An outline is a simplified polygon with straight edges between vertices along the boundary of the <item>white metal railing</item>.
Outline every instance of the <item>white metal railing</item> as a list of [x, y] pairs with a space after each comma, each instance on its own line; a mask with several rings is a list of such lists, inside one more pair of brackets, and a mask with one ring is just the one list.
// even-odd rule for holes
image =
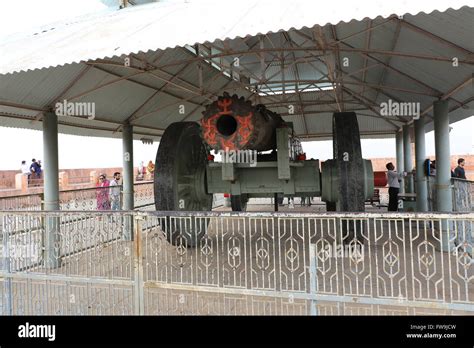
[[[9, 212], [0, 212], [2, 257], [0, 270], [0, 308], [3, 314], [313, 314], [335, 313], [334, 303], [357, 304], [366, 308], [377, 308], [377, 312], [418, 313], [425, 311], [474, 311], [474, 274], [473, 249], [474, 214], [352, 213], [325, 213], [319, 214], [291, 213], [173, 212], [104, 212], [82, 211], [46, 212]], [[133, 226], [133, 240], [128, 240], [126, 231]], [[204, 233], [197, 239], [195, 232], [202, 228]], [[175, 245], [170, 244], [166, 238], [172, 234]]]
[[[462, 212], [474, 211], [474, 181], [467, 180], [455, 178], [451, 178], [452, 200], [453, 211]], [[430, 211], [436, 211], [436, 177], [430, 176], [427, 181], [428, 189], [428, 205]]]

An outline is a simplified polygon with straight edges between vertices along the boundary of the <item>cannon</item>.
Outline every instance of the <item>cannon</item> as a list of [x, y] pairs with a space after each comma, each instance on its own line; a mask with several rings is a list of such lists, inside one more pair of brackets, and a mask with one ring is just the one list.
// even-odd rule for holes
[[243, 97], [239, 98], [235, 95], [231, 97], [227, 94], [218, 98], [218, 100], [209, 105], [203, 113], [203, 118], [201, 119], [202, 135], [203, 141], [207, 143], [211, 148], [217, 151], [242, 150], [250, 150], [259, 151], [272, 150], [276, 148], [276, 129], [283, 126], [284, 122], [281, 116], [267, 109], [264, 105], [260, 104], [254, 107], [249, 101], [245, 101]]
[[[249, 199], [255, 197], [275, 197], [275, 211], [278, 207], [276, 197], [287, 196], [313, 197], [320, 196], [326, 203], [328, 211], [364, 211], [364, 202], [373, 195], [373, 174], [371, 162], [362, 158], [357, 118], [355, 112], [341, 112], [333, 114], [333, 159], [321, 163], [314, 159], [306, 160], [299, 139], [295, 136], [292, 124], [283, 120], [281, 116], [269, 110], [263, 104], [255, 105], [241, 97], [225, 93], [206, 107], [200, 122], [176, 122], [167, 127], [161, 139], [157, 154], [154, 184], [155, 204], [157, 211], [211, 211], [213, 194], [230, 193], [232, 210], [244, 211]], [[162, 219], [160, 224], [169, 242], [195, 246], [205, 234], [206, 224], [203, 219], [180, 220], [179, 225], [168, 217]], [[221, 161], [215, 161], [211, 151], [221, 155]]]

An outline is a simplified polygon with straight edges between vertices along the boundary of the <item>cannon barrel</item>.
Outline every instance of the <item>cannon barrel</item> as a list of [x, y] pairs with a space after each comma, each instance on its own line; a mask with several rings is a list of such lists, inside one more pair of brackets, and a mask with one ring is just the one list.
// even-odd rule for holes
[[243, 98], [236, 95], [231, 96], [226, 92], [220, 98], [206, 107], [201, 120], [202, 138], [209, 146], [215, 150], [251, 150], [262, 151], [271, 150], [276, 148], [276, 129], [284, 124], [284, 122], [280, 115], [270, 111], [265, 106], [261, 104], [254, 106]]

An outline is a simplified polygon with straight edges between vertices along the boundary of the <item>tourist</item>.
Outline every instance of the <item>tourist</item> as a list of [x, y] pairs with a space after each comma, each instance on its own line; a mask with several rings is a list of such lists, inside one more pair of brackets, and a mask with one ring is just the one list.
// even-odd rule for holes
[[99, 181], [97, 184], [96, 196], [97, 200], [97, 210], [110, 210], [109, 188], [110, 182], [106, 179], [106, 175], [102, 173], [99, 177]]
[[400, 184], [402, 177], [407, 173], [397, 173], [394, 166], [392, 162], [386, 163], [387, 173], [387, 180], [389, 188], [389, 198], [388, 211], [398, 211], [398, 195], [400, 188]]
[[34, 159], [33, 157], [32, 162], [29, 168], [30, 170], [30, 177], [33, 184], [33, 186], [37, 186], [40, 184], [38, 182], [41, 177], [41, 167], [39, 163], [37, 162], [35, 158]]
[[120, 172], [115, 172], [113, 178], [110, 182], [110, 193], [111, 209], [114, 210], [120, 210], [121, 208], [121, 202], [120, 197], [121, 189], [120, 184], [121, 176]]
[[20, 169], [21, 173], [27, 177], [27, 181], [29, 185], [30, 179], [31, 174], [30, 167], [26, 162], [24, 159], [21, 163], [21, 165]]
[[42, 176], [43, 169], [42, 166], [41, 160], [39, 160], [35, 163], [37, 163], [36, 176], [36, 178], [39, 180], [37, 181], [41, 180]]
[[458, 164], [458, 165], [454, 170], [454, 177], [461, 179], [466, 179], [465, 170], [464, 171], [465, 159], [463, 158], [459, 158], [457, 162]]
[[147, 169], [148, 176], [149, 174], [150, 179], [153, 178], [153, 174], [155, 169], [155, 166], [151, 160], [148, 163], [146, 170]]
[[430, 175], [432, 176], [436, 176], [436, 160], [433, 160], [430, 164]]

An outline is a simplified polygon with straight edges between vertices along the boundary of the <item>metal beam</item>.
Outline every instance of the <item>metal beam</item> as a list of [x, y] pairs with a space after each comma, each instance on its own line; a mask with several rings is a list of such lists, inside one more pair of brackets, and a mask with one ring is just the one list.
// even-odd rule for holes
[[[295, 87], [296, 85], [296, 93], [298, 97], [298, 102], [299, 102], [302, 115], [301, 116], [303, 120], [304, 133], [307, 134], [308, 132], [308, 128], [306, 118], [303, 101], [302, 102], [301, 94], [299, 91], [299, 82], [296, 82]], [[288, 43], [292, 48], [293, 46], [293, 42], [289, 36], [285, 33], [283, 33], [283, 37], [285, 38], [286, 43]], [[300, 77], [298, 67], [296, 63], [295, 68], [295, 74], [298, 81], [300, 80]], [[294, 52], [292, 54], [293, 56], [293, 60], [296, 61], [296, 56]], [[285, 101], [288, 102], [288, 100]]]
[[[104, 131], [108, 131], [112, 133], [116, 133], [116, 128], [107, 128], [93, 125], [79, 124], [75, 124], [75, 123], [58, 120], [58, 125], [60, 125], [78, 128], [97, 130]], [[19, 119], [27, 121], [31, 121], [31, 117], [25, 116], [20, 114], [0, 113], [0, 116], [10, 118]], [[119, 122], [115, 122], [96, 118], [95, 117], [94, 121], [98, 121], [115, 125], [120, 124]], [[164, 130], [160, 128], [153, 127], [147, 126], [140, 126], [146, 128], [160, 132], [164, 132]], [[136, 134], [148, 136], [158, 136], [160, 135], [149, 133], [139, 132], [135, 132]], [[45, 110], [44, 112], [49, 112]]]
[[[449, 98], [454, 94], [468, 85], [473, 81], [473, 77], [471, 74], [471, 76], [453, 88], [448, 91], [440, 97], [439, 96], [439, 100], [445, 100]], [[432, 104], [421, 112], [420, 116], [424, 115], [433, 109], [433, 104]]]
[[469, 56], [474, 54], [474, 52], [471, 51], [452, 42], [422, 28], [413, 24], [414, 23], [407, 22], [406, 20], [402, 19], [401, 21], [402, 25], [416, 32], [418, 32], [425, 36], [430, 38], [441, 43], [449, 46], [455, 49], [460, 51]]
[[[47, 109], [53, 109], [56, 103], [60, 101], [60, 99], [64, 97], [77, 83], [91, 68], [92, 67], [86, 65], [70, 83], [66, 87], [66, 88], [61, 91], [61, 93], [54, 97], [52, 99], [48, 104]], [[43, 114], [40, 111], [35, 117], [35, 121], [36, 121], [40, 120]]]
[[339, 42], [343, 42], [349, 39], [362, 34], [367, 33], [369, 36], [373, 30], [377, 28], [385, 25], [393, 19], [398, 17], [394, 15], [392, 15], [380, 23], [376, 25], [372, 26], [372, 19], [369, 19], [367, 28], [339, 39], [337, 40], [338, 44]]
[[[365, 47], [367, 51], [370, 47], [371, 37], [372, 31], [370, 30], [368, 31], [367, 31]], [[365, 83], [366, 83], [366, 72], [367, 72], [366, 68], [368, 64], [368, 58], [366, 57], [364, 57], [364, 69], [362, 77], [362, 82]], [[369, 20], [368, 23], [368, 29], [372, 28], [372, 20]], [[365, 92], [365, 85], [362, 90], [362, 96]]]
[[[410, 58], [424, 60], [452, 62], [452, 57], [447, 57], [418, 54], [375, 49], [362, 49], [356, 48], [342, 41], [336, 42], [347, 47], [344, 48], [332, 46], [322, 48], [318, 47], [271, 48], [244, 50], [239, 50], [216, 54], [210, 55], [206, 59], [211, 59], [215, 58], [239, 55], [246, 55], [277, 52], [288, 52], [292, 51], [299, 52], [317, 52], [330, 51], [351, 52], [370, 55], [370, 54], [374, 54], [388, 56], [395, 56], [405, 58]], [[199, 61], [205, 59], [200, 57], [181, 60], [159, 66], [157, 67], [160, 69], [183, 64], [193, 61]], [[474, 65], [474, 59], [470, 58], [458, 60], [458, 64]], [[374, 59], [371, 55], [369, 58]]]
[[[102, 71], [114, 76], [122, 78], [128, 81], [138, 85], [152, 89], [156, 91], [160, 89], [156, 87], [145, 83], [144, 83], [134, 80], [133, 81], [129, 75], [125, 77], [121, 75], [96, 66], [94, 66], [94, 68]], [[162, 93], [173, 97], [179, 99], [183, 98], [182, 97], [166, 91], [159, 91]], [[202, 105], [194, 102], [190, 102], [193, 104], [198, 105]]]
[[[384, 121], [394, 127], [395, 130], [397, 130], [401, 127], [385, 117], [381, 117], [379, 110], [375, 109], [375, 107], [371, 105], [370, 106], [371, 101], [362, 95], [351, 90], [350, 90], [347, 86], [343, 89], [355, 98], [361, 101], [363, 105], [364, 105], [377, 115], [379, 115], [379, 119], [383, 120]], [[378, 107], [380, 106], [375, 105]]]
[[[391, 46], [391, 50], [395, 50], [396, 46], [397, 45], [401, 30], [401, 26], [400, 19], [399, 20], [398, 17], [395, 20], [397, 21], [396, 24], [395, 32], [393, 38]], [[387, 70], [387, 66], [391, 66], [390, 65], [392, 58], [393, 57], [388, 57], [388, 59], [386, 63], [388, 65], [383, 68], [378, 84], [378, 85], [382, 85], [385, 77], [385, 74]], [[379, 90], [376, 95], [375, 100], [377, 100], [379, 94]]]
[[317, 40], [322, 50], [323, 48], [323, 55], [321, 58], [324, 63], [326, 66], [328, 72], [326, 76], [329, 78], [333, 87], [334, 96], [337, 103], [338, 110], [340, 113], [343, 109], [339, 100], [338, 95], [339, 89], [335, 87], [337, 86], [335, 82], [334, 81], [335, 77], [333, 73], [333, 69], [328, 61], [324, 47], [326, 47], [327, 46], [324, 33], [322, 31], [322, 27], [318, 26], [318, 30], [316, 32], [316, 27], [314, 31], [315, 38], [317, 38], [320, 40]]

